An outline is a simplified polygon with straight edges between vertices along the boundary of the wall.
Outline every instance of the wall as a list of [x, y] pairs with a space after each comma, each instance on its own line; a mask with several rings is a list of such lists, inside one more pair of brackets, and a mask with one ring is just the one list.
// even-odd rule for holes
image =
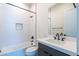
[[79, 3], [75, 4], [77, 5], [77, 53], [79, 56]]
[[36, 7], [34, 6], [37, 4], [33, 3], [11, 3], [17, 6], [21, 7], [28, 10], [35, 12], [36, 8], [35, 10]]
[[51, 30], [50, 28], [51, 32], [51, 35], [58, 33], [62, 33], [61, 32], [63, 33], [64, 20], [64, 9], [67, 9], [65, 7], [67, 6], [63, 4], [56, 4], [55, 6], [51, 7], [50, 11], [51, 23]]
[[[49, 28], [49, 23], [48, 23], [48, 8], [52, 7], [52, 6], [56, 6], [54, 8], [52, 8], [53, 11], [52, 11], [53, 14], [51, 15], [54, 16], [51, 18], [54, 19], [53, 23], [54, 22], [54, 26], [55, 26], [55, 24], [56, 24], [56, 26], [63, 27], [66, 30], [68, 25], [66, 26], [67, 23], [66, 23], [67, 21], [66, 22], [64, 20], [66, 20], [65, 14], [68, 9], [74, 9], [73, 4], [72, 3], [69, 3], [69, 4], [64, 4], [64, 3], [56, 5], [55, 4], [47, 4], [47, 3], [45, 4], [45, 3], [39, 3], [39, 4], [37, 4], [37, 24], [39, 25], [37, 26], [38, 28], [37, 29], [38, 38], [43, 38], [43, 37], [47, 37], [49, 35], [49, 31], [48, 28]], [[67, 31], [64, 31], [66, 33]], [[57, 22], [58, 24], [55, 23]], [[70, 29], [70, 27], [68, 27]], [[63, 20], [63, 19], [65, 19]], [[57, 21], [56, 20], [57, 20]], [[70, 20], [71, 21], [71, 20]], [[55, 22], [56, 21], [56, 22]], [[65, 23], [65, 24], [64, 23]], [[71, 26], [71, 25], [70, 25]], [[73, 25], [72, 26], [73, 26]], [[65, 26], [65, 27], [64, 26]], [[69, 31], [68, 32], [69, 32]], [[74, 34], [73, 35], [74, 35]]]
[[48, 8], [52, 6], [53, 5], [55, 4], [53, 4], [49, 3], [51, 4], [45, 3], [38, 3], [37, 6], [37, 34], [38, 36], [36, 37], [41, 38], [49, 36], [48, 35]]
[[[36, 35], [37, 37], [36, 32], [36, 26], [37, 26], [36, 22], [37, 18], [36, 20], [36, 14], [30, 13], [30, 16], [32, 16], [32, 18], [30, 18], [29, 22], [30, 20], [30, 26], [29, 24], [30, 30], [30, 39], [33, 35], [34, 37], [34, 41], [36, 41]], [[36, 4], [34, 3], [32, 3], [29, 8], [30, 8], [31, 11], [36, 12]]]
[[65, 26], [65, 33], [69, 36], [73, 37], [77, 37], [77, 12], [76, 8], [72, 9], [71, 9], [67, 11], [66, 10], [65, 17], [65, 22], [64, 20]]
[[31, 4], [29, 3], [11, 3], [13, 4], [20, 7], [25, 9], [30, 10]]
[[[1, 41], [0, 46], [0, 51], [1, 49], [3, 54], [4, 53], [14, 51], [25, 48], [27, 45], [27, 43], [26, 43], [30, 37], [29, 38], [30, 33], [29, 35], [30, 31], [30, 29], [28, 25], [30, 25], [30, 20], [29, 22], [30, 16], [29, 18], [30, 13], [26, 11], [13, 6], [6, 4], [0, 4], [0, 28], [1, 26], [0, 33], [0, 40], [1, 38], [0, 43]], [[16, 30], [16, 23], [19, 23], [23, 24], [23, 30]]]
[[[64, 14], [64, 33], [68, 35], [66, 36], [77, 37], [77, 9], [75, 8], [69, 8], [71, 9], [67, 9]], [[73, 6], [72, 5], [72, 7], [73, 7]]]

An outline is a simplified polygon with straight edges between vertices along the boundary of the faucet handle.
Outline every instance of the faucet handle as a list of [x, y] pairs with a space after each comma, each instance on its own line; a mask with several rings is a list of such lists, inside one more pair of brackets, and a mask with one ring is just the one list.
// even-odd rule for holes
[[64, 41], [65, 38], [63, 37], [61, 41]]
[[60, 36], [64, 35], [62, 34], [64, 33], [60, 33]]
[[63, 36], [61, 40], [61, 41], [65, 41], [63, 40], [67, 38], [64, 36], [68, 36], [65, 34], [64, 34], [63, 35]]
[[58, 33], [56, 33], [56, 38], [57, 36], [58, 35], [60, 34]]
[[56, 39], [55, 35], [54, 38], [55, 39]]

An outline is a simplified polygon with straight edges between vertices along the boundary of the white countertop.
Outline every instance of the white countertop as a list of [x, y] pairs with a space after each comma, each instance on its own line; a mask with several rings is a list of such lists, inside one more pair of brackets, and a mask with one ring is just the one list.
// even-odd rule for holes
[[47, 38], [38, 39], [38, 43], [39, 42], [50, 47], [65, 53], [70, 55], [74, 55], [72, 56], [77, 55], [77, 42], [76, 44], [77, 40], [76, 42], [77, 39], [73, 37], [66, 37], [65, 41], [55, 40], [51, 37], [47, 37]]

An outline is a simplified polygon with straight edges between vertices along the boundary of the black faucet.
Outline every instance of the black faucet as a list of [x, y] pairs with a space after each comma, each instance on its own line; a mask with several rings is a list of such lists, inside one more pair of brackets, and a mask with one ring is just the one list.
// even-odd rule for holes
[[60, 34], [61, 38], [62, 36], [61, 41], [64, 41], [65, 37], [63, 37], [67, 35], [62, 33]]
[[61, 38], [61, 41], [64, 41], [65, 37], [63, 37], [67, 35], [66, 34], [60, 33], [61, 34], [57, 33], [55, 34], [57, 35], [53, 38], [56, 39], [60, 40]]
[[58, 32], [56, 35], [56, 36], [58, 40], [60, 40], [60, 36]]

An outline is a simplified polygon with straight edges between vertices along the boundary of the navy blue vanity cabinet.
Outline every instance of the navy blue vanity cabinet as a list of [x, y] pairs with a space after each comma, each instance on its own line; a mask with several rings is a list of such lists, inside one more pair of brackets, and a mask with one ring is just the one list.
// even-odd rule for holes
[[47, 46], [43, 44], [39, 43], [38, 46], [39, 46], [38, 53], [39, 56], [69, 56], [69, 55], [59, 51], [53, 48]]

